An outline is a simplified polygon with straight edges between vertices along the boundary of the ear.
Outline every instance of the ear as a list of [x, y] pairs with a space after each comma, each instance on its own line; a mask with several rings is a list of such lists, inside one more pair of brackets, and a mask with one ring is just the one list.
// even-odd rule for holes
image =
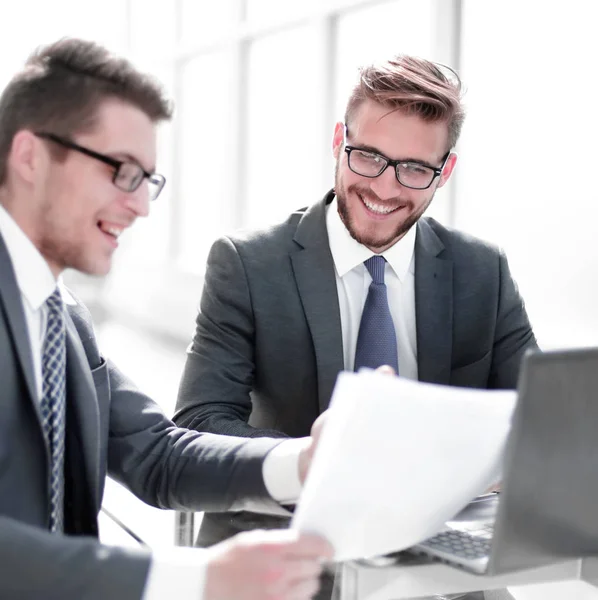
[[337, 122], [335, 126], [332, 145], [333, 149], [333, 154], [334, 158], [338, 160], [343, 144], [345, 140], [345, 124], [342, 122]]
[[457, 161], [457, 154], [451, 153], [447, 159], [442, 172], [440, 176], [439, 181], [437, 188], [443, 187], [449, 179], [452, 173]]
[[39, 167], [40, 159], [40, 141], [30, 130], [19, 130], [13, 138], [8, 159], [9, 168], [13, 171], [22, 179], [29, 182], [33, 181], [36, 171]]

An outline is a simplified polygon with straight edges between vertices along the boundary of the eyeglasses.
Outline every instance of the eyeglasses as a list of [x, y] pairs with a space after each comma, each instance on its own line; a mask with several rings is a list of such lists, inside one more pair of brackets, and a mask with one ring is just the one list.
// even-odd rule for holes
[[443, 163], [439, 169], [413, 161], [400, 161], [390, 159], [380, 154], [356, 147], [345, 145], [345, 151], [348, 156], [348, 165], [350, 170], [361, 176], [369, 178], [375, 178], [379, 176], [390, 166], [394, 167], [397, 180], [404, 186], [412, 189], [421, 190], [429, 188], [436, 177], [440, 176], [450, 154], [450, 150], [442, 159]]
[[130, 161], [122, 161], [86, 148], [52, 133], [44, 132], [37, 132], [34, 134], [38, 137], [49, 140], [66, 148], [76, 151], [100, 161], [114, 168], [114, 173], [112, 181], [116, 187], [125, 192], [133, 192], [139, 188], [144, 179], [147, 179], [149, 183], [149, 199], [152, 201], [158, 197], [166, 182], [165, 177], [159, 174], [146, 172], [138, 163]]

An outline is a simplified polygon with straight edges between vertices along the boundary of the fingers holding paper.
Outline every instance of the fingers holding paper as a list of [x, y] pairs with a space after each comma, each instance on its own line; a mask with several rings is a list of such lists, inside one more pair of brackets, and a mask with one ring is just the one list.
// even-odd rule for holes
[[332, 547], [320, 536], [308, 534], [300, 534], [296, 531], [286, 530], [263, 531], [256, 530], [240, 534], [210, 549], [211, 557], [206, 572], [206, 581], [204, 595], [205, 600], [267, 600], [271, 598], [279, 600], [301, 600], [311, 598], [318, 590], [323, 561], [331, 558], [333, 554]]

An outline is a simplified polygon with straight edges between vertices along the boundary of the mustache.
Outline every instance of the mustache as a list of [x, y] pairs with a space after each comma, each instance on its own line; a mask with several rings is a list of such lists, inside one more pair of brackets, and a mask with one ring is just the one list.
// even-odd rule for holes
[[406, 204], [405, 201], [398, 197], [394, 197], [389, 199], [383, 200], [369, 188], [367, 188], [354, 184], [347, 189], [347, 193], [355, 193], [361, 196], [370, 202], [386, 206], [398, 207]]

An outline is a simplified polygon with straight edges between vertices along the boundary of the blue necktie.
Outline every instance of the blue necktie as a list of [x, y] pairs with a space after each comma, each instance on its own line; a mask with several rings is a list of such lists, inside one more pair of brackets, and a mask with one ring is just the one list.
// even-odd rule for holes
[[50, 500], [50, 531], [55, 532], [63, 532], [64, 474], [65, 412], [66, 390], [65, 386], [66, 360], [64, 306], [58, 289], [46, 300], [46, 306], [48, 310], [47, 327], [42, 354], [42, 364], [43, 390], [41, 403], [42, 425], [50, 449], [51, 461], [50, 484], [49, 494]]
[[377, 368], [382, 365], [390, 365], [398, 375], [398, 358], [396, 334], [388, 303], [387, 288], [384, 282], [385, 260], [383, 256], [376, 255], [365, 261], [364, 263], [372, 278], [361, 319], [357, 342], [354, 368], [356, 372], [361, 367]]

